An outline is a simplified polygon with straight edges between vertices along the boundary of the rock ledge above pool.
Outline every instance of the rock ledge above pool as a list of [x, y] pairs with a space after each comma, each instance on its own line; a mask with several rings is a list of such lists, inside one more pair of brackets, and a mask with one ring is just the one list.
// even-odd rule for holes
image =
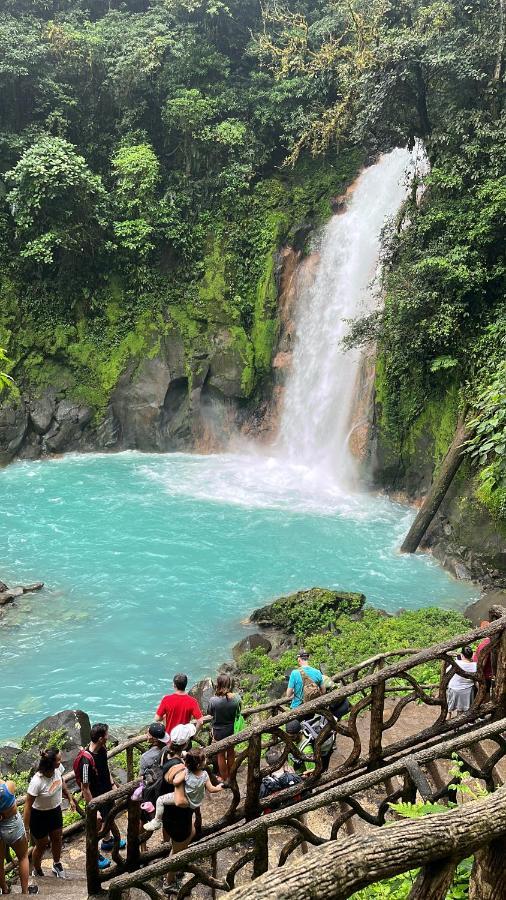
[[297, 632], [299, 623], [307, 623], [307, 619], [314, 616], [316, 620], [325, 621], [329, 615], [337, 616], [344, 613], [350, 616], [360, 616], [366, 599], [365, 595], [361, 593], [340, 591], [317, 587], [301, 590], [289, 595], [280, 597], [270, 604], [255, 610], [250, 617], [249, 622], [262, 627], [274, 627], [290, 633]]

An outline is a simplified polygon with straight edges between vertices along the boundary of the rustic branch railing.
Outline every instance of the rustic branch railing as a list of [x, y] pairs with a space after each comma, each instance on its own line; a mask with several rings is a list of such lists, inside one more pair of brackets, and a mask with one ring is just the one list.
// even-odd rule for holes
[[[190, 873], [193, 877], [183, 884], [178, 894], [178, 900], [186, 897], [197, 884], [225, 892], [233, 891], [237, 876], [248, 877], [248, 866], [252, 874], [265, 871], [269, 858], [278, 866], [284, 866], [304, 840], [314, 846], [332, 843], [344, 833], [349, 835], [351, 822], [361, 821], [373, 826], [382, 826], [388, 817], [393, 818], [389, 805], [402, 799], [414, 801], [417, 791], [425, 799], [430, 801], [452, 799], [454, 778], [446, 765], [447, 772], [443, 779], [444, 768], [433, 775], [435, 763], [441, 766], [455, 755], [472, 777], [482, 780], [489, 789], [493, 790], [495, 781], [495, 767], [506, 755], [506, 718], [477, 728], [470, 734], [460, 735], [377, 770], [346, 781], [294, 803], [287, 808], [261, 816], [249, 822], [226, 829], [218, 834], [199, 841], [174, 857], [156, 862], [139, 871], [115, 877], [108, 885], [111, 900], [122, 900], [124, 892], [133, 887], [144, 891], [155, 900], [163, 896], [156, 887], [158, 880], [169, 872]], [[330, 832], [324, 838], [307, 825], [304, 816], [322, 809], [333, 810]], [[226, 851], [234, 847], [241, 852], [231, 864]], [[281, 829], [288, 832], [287, 841], [279, 848]], [[484, 741], [496, 747], [484, 753], [481, 746]], [[313, 895], [307, 890], [301, 897]], [[372, 811], [373, 797], [376, 810]]]
[[482, 800], [430, 817], [430, 828], [428, 819], [398, 823], [370, 835], [340, 840], [319, 848], [285, 869], [269, 873], [250, 884], [233, 891], [230, 896], [235, 900], [293, 900], [314, 896], [314, 886], [318, 884], [318, 897], [322, 900], [344, 900], [362, 888], [386, 878], [415, 869], [421, 868], [409, 896], [413, 900], [444, 900], [451, 883], [458, 862], [472, 854], [475, 858], [470, 884], [470, 898], [496, 900], [506, 897], [506, 786]]
[[[259, 797], [260, 780], [273, 769], [261, 766], [263, 751], [273, 743], [284, 742], [284, 756], [300, 757], [300, 752], [282, 727], [295, 718], [320, 712], [327, 718], [328, 724], [316, 744], [314, 759], [315, 767], [305, 780], [304, 789], [318, 794], [332, 784], [385, 765], [389, 760], [396, 761], [414, 748], [430, 747], [446, 733], [471, 729], [477, 718], [506, 715], [506, 683], [502, 674], [506, 661], [506, 610], [495, 606], [491, 611], [491, 624], [422, 651], [381, 654], [334, 677], [343, 686], [295, 710], [282, 711], [277, 715], [251, 725], [238, 735], [211, 744], [205, 749], [208, 760], [221, 750], [235, 747], [239, 751], [231, 778], [232, 798], [226, 813], [203, 827], [200, 834], [204, 837], [217, 832], [243, 819], [250, 820], [259, 815], [268, 803], [269, 807], [289, 802], [300, 790], [300, 786], [281, 792], [274, 800], [262, 801]], [[483, 668], [487, 653], [481, 654], [477, 675], [473, 676], [477, 689], [471, 709], [456, 720], [447, 722], [447, 685], [454, 671], [459, 671], [458, 662], [449, 654], [464, 644], [475, 642], [485, 637], [491, 638], [488, 653], [493, 653], [497, 674], [491, 698], [487, 696]], [[115, 877], [120, 871], [133, 871], [140, 863], [144, 865], [167, 853], [167, 847], [152, 851], [139, 852], [137, 847], [129, 847], [125, 858], [121, 858], [117, 841], [112, 855], [116, 865], [103, 873], [98, 872], [98, 831], [95, 800], [87, 809], [87, 866], [89, 893], [96, 891], [101, 882]], [[407, 705], [413, 701], [435, 708], [435, 720], [432, 725], [404, 739], [389, 744], [385, 742], [385, 735], [399, 719]], [[349, 752], [342, 764], [323, 775], [320, 747], [332, 730], [336, 731], [341, 743], [350, 742]], [[103, 828], [103, 832], [128, 807], [129, 819], [137, 814], [127, 799], [138, 782], [131, 783], [99, 799], [114, 800], [114, 807]], [[442, 671], [437, 697], [418, 682], [416, 676], [417, 665], [439, 661]], [[335, 722], [329, 706], [349, 698], [351, 708], [347, 721]], [[247, 711], [250, 718], [255, 718], [262, 712], [283, 709], [284, 701], [278, 700]], [[370, 711], [369, 732], [364, 743], [356, 722], [363, 711]], [[390, 690], [403, 695], [385, 717], [385, 696]], [[368, 675], [357, 680], [347, 681], [365, 668], [373, 669]], [[385, 666], [385, 658], [408, 655], [406, 659]], [[127, 752], [139, 743], [139, 737], [123, 744]], [[149, 870], [143, 869], [143, 881], [149, 881]], [[136, 833], [129, 820], [128, 835]], [[255, 874], [264, 870], [256, 865]]]

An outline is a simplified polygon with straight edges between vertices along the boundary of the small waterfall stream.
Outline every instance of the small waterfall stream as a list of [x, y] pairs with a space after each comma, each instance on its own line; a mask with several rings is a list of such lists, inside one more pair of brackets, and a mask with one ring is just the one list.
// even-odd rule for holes
[[314, 280], [300, 293], [296, 315], [296, 339], [291, 370], [285, 392], [277, 450], [288, 460], [319, 471], [324, 481], [331, 480], [345, 490], [353, 486], [355, 479], [355, 462], [347, 446], [355, 396], [355, 388], [360, 362], [360, 350], [344, 351], [340, 343], [348, 330], [348, 321], [371, 310], [374, 298], [374, 278], [378, 271], [381, 233], [385, 222], [398, 211], [407, 194], [415, 163], [414, 155], [405, 149], [396, 149], [381, 157], [376, 164], [364, 170], [357, 179], [347, 211], [332, 217], [323, 230], [319, 250], [319, 259]]

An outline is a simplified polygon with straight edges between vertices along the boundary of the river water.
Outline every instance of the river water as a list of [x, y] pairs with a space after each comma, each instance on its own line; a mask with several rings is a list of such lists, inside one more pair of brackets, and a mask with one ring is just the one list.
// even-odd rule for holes
[[185, 670], [193, 680], [214, 672], [246, 630], [239, 622], [254, 608], [281, 594], [316, 585], [363, 591], [370, 602], [390, 610], [436, 604], [460, 609], [477, 594], [471, 585], [454, 581], [429, 556], [401, 556], [396, 549], [412, 518], [412, 511], [382, 498], [344, 494], [336, 486], [318, 487], [311, 469], [255, 454], [210, 456], [141, 454], [130, 452], [114, 455], [70, 455], [59, 460], [13, 464], [0, 474], [2, 575], [12, 583], [43, 579], [48, 587], [42, 594], [26, 595], [2, 628], [2, 651], [0, 655], [0, 739], [21, 734], [45, 715], [63, 708], [83, 707], [93, 718], [119, 723], [146, 721], [176, 671]]
[[186, 671], [192, 681], [213, 673], [245, 631], [240, 621], [256, 607], [300, 588], [323, 586], [365, 592], [368, 602], [390, 611], [433, 605], [461, 609], [477, 595], [474, 586], [452, 580], [428, 555], [401, 556], [397, 549], [412, 520], [413, 510], [361, 491], [348, 442], [359, 357], [339, 346], [350, 318], [373, 307], [382, 228], [405, 198], [414, 162], [408, 151], [395, 150], [359, 177], [347, 213], [332, 218], [322, 233], [315, 281], [299, 296], [296, 343], [278, 439], [270, 450], [245, 444], [241, 452], [206, 456], [183, 454], [154, 455], [137, 453], [74, 455], [41, 462], [19, 462], [0, 472], [0, 575], [10, 583], [44, 580], [46, 591], [23, 598], [4, 620], [0, 658], [0, 739], [22, 734], [44, 716], [63, 708], [84, 708], [94, 720], [136, 724], [148, 721], [176, 671]]

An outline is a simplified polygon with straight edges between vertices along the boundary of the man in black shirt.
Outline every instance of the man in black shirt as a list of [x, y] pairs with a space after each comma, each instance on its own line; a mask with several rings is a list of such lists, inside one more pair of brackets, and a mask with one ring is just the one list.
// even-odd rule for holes
[[[88, 804], [94, 798], [108, 792], [117, 786], [113, 781], [109, 769], [107, 753], [108, 725], [104, 723], [97, 723], [92, 726], [90, 734], [91, 741], [87, 749], [87, 754], [82, 755], [79, 764], [79, 773], [83, 798]], [[112, 850], [114, 843], [110, 830], [103, 837], [100, 848], [105, 851]], [[104, 822], [113, 805], [111, 801], [100, 805], [98, 812], [100, 817]], [[99, 854], [99, 868], [104, 869], [110, 865], [110, 861]], [[123, 849], [126, 845], [126, 841], [120, 840], [120, 848]]]

